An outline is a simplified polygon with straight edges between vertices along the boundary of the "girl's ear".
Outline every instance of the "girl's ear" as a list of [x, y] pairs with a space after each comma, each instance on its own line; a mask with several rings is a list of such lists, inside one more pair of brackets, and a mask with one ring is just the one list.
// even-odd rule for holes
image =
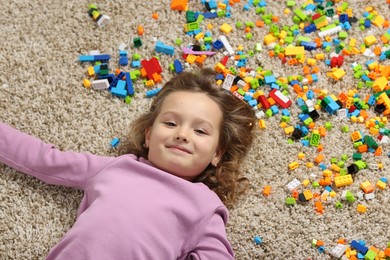
[[151, 127], [150, 127], [146, 129], [145, 130], [145, 145], [144, 143], [145, 148], [148, 148], [149, 147], [150, 139], [151, 131]]
[[215, 154], [213, 159], [212, 159], [211, 163], [213, 166], [217, 166], [221, 159], [224, 153], [224, 151], [220, 148], [218, 148]]

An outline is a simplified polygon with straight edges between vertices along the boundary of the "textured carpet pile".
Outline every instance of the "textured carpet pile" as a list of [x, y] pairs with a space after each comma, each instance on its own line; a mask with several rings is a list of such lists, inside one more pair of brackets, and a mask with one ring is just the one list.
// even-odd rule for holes
[[[2, 4], [0, 10], [0, 29], [2, 36], [0, 47], [0, 120], [65, 150], [84, 151], [102, 155], [118, 155], [118, 150], [110, 148], [110, 142], [115, 136], [124, 141], [129, 124], [149, 107], [151, 100], [145, 97], [146, 88], [141, 78], [134, 81], [135, 95], [129, 104], [105, 91], [83, 88], [83, 78], [90, 78], [87, 74], [88, 64], [78, 62], [79, 56], [94, 50], [111, 55], [110, 72], [118, 68], [119, 52], [117, 47], [124, 43], [131, 59], [133, 54], [139, 54], [143, 60], [158, 56], [162, 69], [163, 83], [175, 74], [168, 69], [175, 59], [180, 60], [186, 70], [197, 69], [197, 64], [185, 64], [181, 48], [198, 43], [193, 37], [185, 34], [186, 13], [170, 10], [170, 1], [96, 1], [100, 11], [112, 19], [103, 29], [88, 15], [88, 1], [75, 1], [13, 0]], [[383, 250], [390, 240], [389, 186], [382, 190], [376, 187], [374, 200], [359, 198], [360, 184], [368, 179], [374, 186], [381, 176], [389, 178], [389, 144], [379, 142], [376, 135], [371, 135], [364, 123], [353, 123], [319, 109], [319, 118], [316, 122], [316, 127], [324, 126], [327, 121], [333, 126], [320, 141], [324, 151], [320, 152], [313, 146], [303, 146], [299, 140], [289, 143], [290, 137], [281, 126], [281, 114], [263, 118], [267, 128], [257, 130], [257, 137], [242, 168], [251, 183], [249, 191], [231, 211], [227, 232], [238, 259], [331, 259], [329, 252], [341, 237], [349, 241], [362, 240]], [[0, 259], [42, 259], [72, 226], [82, 194], [78, 190], [48, 185], [0, 164]], [[268, 56], [269, 47], [265, 46], [263, 39], [269, 33], [270, 25], [251, 28], [252, 38], [246, 40], [245, 23], [264, 19], [263, 14], [271, 14], [280, 18], [275, 24], [280, 28], [293, 26], [293, 10], [302, 6], [305, 1], [298, 1], [288, 14], [284, 13], [287, 1], [268, 1], [263, 13], [258, 14], [252, 4], [246, 12], [243, 7], [251, 1], [240, 1], [231, 7], [230, 16], [200, 22], [202, 32], [209, 32], [214, 42], [221, 35], [226, 35], [234, 50], [241, 48], [248, 58], [244, 68], [270, 70], [276, 78], [303, 75], [303, 64], [293, 66], [282, 64], [279, 58]], [[324, 165], [330, 167], [332, 157], [339, 163], [343, 155], [347, 155], [345, 166], [353, 164], [352, 154], [356, 152], [349, 134], [359, 131], [374, 138], [383, 150], [383, 154], [364, 153], [362, 159], [369, 167], [358, 171], [351, 186], [334, 189], [337, 197], [322, 201], [324, 209], [322, 214], [316, 212], [314, 200], [288, 207], [284, 201], [291, 196], [285, 186], [295, 178], [301, 182], [309, 178], [310, 184], [306, 187], [301, 186], [299, 192], [309, 190], [320, 195], [325, 188], [311, 186], [323, 178], [323, 171], [314, 161], [319, 154], [324, 154]], [[347, 74], [337, 81], [326, 75], [332, 69], [322, 61], [318, 61], [318, 82], [308, 85], [309, 89], [326, 90], [329, 95], [354, 90], [362, 100], [374, 91], [367, 87], [357, 90], [359, 79], [355, 79], [352, 63], [360, 64], [366, 70], [366, 61], [375, 61], [382, 65], [389, 65], [388, 58], [381, 62], [377, 56], [369, 57], [360, 53], [345, 57], [342, 68]], [[357, 50], [364, 42], [364, 38], [373, 35], [379, 41], [368, 49], [384, 45], [380, 38], [388, 29], [375, 26], [361, 30], [358, 22], [353, 24], [346, 39], [340, 42], [347, 44], [355, 37]], [[390, 19], [386, 0], [369, 1], [349, 1], [349, 6], [357, 20], [364, 18], [367, 5], [386, 19]], [[296, 104], [297, 96], [290, 86], [288, 96], [294, 104], [288, 109], [291, 114], [290, 126], [301, 124], [298, 116], [303, 110]], [[332, 35], [330, 51], [319, 49], [305, 53], [307, 59], [323, 52], [328, 60], [337, 48]], [[174, 56], [154, 52], [156, 40], [175, 48]], [[213, 56], [206, 59], [204, 66], [214, 67], [224, 56], [222, 49]], [[189, 1], [188, 9], [197, 12], [207, 11], [201, 1]], [[141, 36], [142, 46], [135, 49], [133, 42], [140, 24], [146, 32]], [[326, 252], [322, 253], [311, 245], [313, 239], [324, 240]], [[348, 203], [340, 198], [347, 189], [356, 197], [356, 202]], [[226, 22], [234, 28], [228, 35], [220, 31], [220, 26]], [[260, 42], [263, 49], [251, 56], [247, 54]], [[271, 194], [265, 197], [262, 193], [266, 184], [272, 187]], [[367, 213], [357, 213], [358, 203], [367, 206]], [[371, 107], [367, 109], [369, 117], [381, 116]], [[300, 29], [301, 34], [315, 40], [319, 33], [304, 34]], [[291, 162], [298, 162], [298, 168], [292, 171], [288, 167]], [[230, 58], [226, 67], [238, 69]], [[257, 236], [263, 239], [259, 246], [252, 240]], [[382, 170], [371, 169], [378, 164], [384, 165]], [[335, 208], [337, 201], [341, 201], [342, 209]], [[245, 24], [240, 28], [236, 28], [237, 21]], [[134, 71], [129, 65], [121, 70]], [[302, 160], [297, 157], [299, 153], [306, 155]], [[175, 43], [177, 39], [183, 40], [181, 46]], [[264, 92], [268, 93], [270, 87], [263, 87]], [[350, 132], [341, 131], [346, 125]], [[159, 14], [157, 19], [152, 18], [153, 13]], [[337, 2], [335, 9], [343, 3]], [[297, 36], [292, 44], [297, 44]], [[318, 102], [316, 94], [313, 101]]]

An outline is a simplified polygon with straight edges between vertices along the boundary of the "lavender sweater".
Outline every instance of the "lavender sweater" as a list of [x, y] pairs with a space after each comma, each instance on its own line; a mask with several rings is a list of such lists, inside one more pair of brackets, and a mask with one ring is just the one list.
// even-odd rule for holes
[[7, 125], [0, 123], [0, 162], [50, 184], [74, 187], [84, 190], [84, 195], [79, 208], [76, 222], [63, 238], [50, 252], [47, 259], [82, 259], [107, 260], [112, 259], [149, 260], [160, 259], [164, 260], [179, 259], [211, 259], [215, 260], [234, 259], [232, 249], [226, 237], [225, 227], [228, 215], [227, 210], [215, 193], [202, 183], [193, 183], [157, 169], [147, 160], [131, 155], [125, 155], [117, 157], [108, 157], [98, 156], [87, 153], [63, 152], [36, 138], [23, 133]]

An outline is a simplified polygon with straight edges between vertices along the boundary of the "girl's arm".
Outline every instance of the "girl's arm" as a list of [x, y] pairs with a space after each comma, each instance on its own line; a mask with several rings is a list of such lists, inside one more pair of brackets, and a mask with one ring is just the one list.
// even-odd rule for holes
[[216, 213], [212, 215], [210, 220], [203, 231], [201, 235], [198, 243], [194, 251], [189, 254], [188, 259], [198, 260], [211, 259], [223, 259], [225, 260], [234, 259], [234, 254], [230, 244], [226, 236], [225, 225], [225, 221], [222, 215], [225, 215], [224, 212], [219, 212], [223, 214]]
[[66, 186], [75, 187], [82, 189], [88, 181], [100, 171], [105, 166], [113, 160], [113, 157], [101, 157], [86, 153], [64, 152], [58, 150], [52, 145], [45, 143], [39, 139], [21, 132], [5, 124], [0, 123], [0, 162], [26, 174], [33, 176], [47, 183]]

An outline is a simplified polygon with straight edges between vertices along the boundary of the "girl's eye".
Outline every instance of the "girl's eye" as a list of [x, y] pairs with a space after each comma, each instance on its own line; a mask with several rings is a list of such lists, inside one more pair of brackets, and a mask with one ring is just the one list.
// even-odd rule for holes
[[165, 125], [170, 126], [175, 126], [177, 125], [173, 122], [164, 122]]
[[201, 129], [196, 129], [195, 132], [196, 132], [203, 135], [207, 135], [207, 132]]

